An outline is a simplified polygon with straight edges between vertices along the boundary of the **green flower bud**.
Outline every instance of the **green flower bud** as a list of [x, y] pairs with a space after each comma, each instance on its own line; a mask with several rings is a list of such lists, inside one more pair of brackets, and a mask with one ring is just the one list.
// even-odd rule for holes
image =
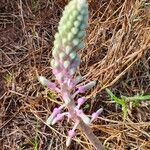
[[72, 34], [77, 34], [79, 30], [78, 28], [74, 27], [71, 29]]
[[59, 40], [55, 40], [54, 42], [54, 46], [56, 46], [56, 47], [60, 45], [61, 44]]
[[66, 45], [68, 41], [67, 38], [63, 38], [62, 41], [63, 45]]
[[72, 32], [69, 32], [67, 36], [69, 37], [67, 37], [68, 41], [71, 41], [73, 39], [74, 35]]
[[82, 31], [78, 33], [77, 36], [77, 37], [81, 39], [82, 38], [86, 35], [86, 32], [84, 31]]
[[80, 22], [79, 21], [75, 21], [74, 24], [75, 27], [79, 27], [80, 26]]
[[69, 61], [64, 61], [64, 65], [63, 63], [64, 67], [65, 68], [67, 69], [69, 67], [70, 63]]
[[66, 46], [66, 47], [65, 51], [68, 56], [69, 52], [70, 54], [72, 50], [72, 47], [70, 46]]
[[76, 39], [72, 39], [74, 40], [72, 41], [74, 46], [77, 46], [80, 42], [80, 41], [77, 37]]
[[71, 52], [69, 55], [72, 60], [76, 58], [77, 56], [76, 52]]
[[59, 55], [60, 60], [63, 61], [64, 60], [66, 55], [65, 54], [64, 52], [61, 52]]
[[56, 33], [55, 36], [55, 40], [61, 40], [59, 33]]
[[85, 16], [86, 16], [87, 13], [88, 15], [88, 9], [86, 7], [80, 11], [80, 15], [81, 14]]
[[52, 54], [53, 57], [57, 57], [57, 51], [53, 49]]
[[51, 61], [51, 65], [53, 69], [56, 68], [60, 67], [59, 66], [59, 63], [53, 59]]
[[67, 30], [67, 26], [65, 24], [63, 27], [62, 25], [62, 30], [65, 31]]
[[85, 46], [86, 45], [82, 42], [78, 45], [78, 49], [83, 49]]
[[78, 21], [82, 21], [83, 20], [83, 16], [81, 15], [80, 14], [77, 18]]
[[67, 20], [66, 25], [69, 31], [70, 28], [71, 30], [72, 24], [69, 20], [68, 22]]
[[80, 26], [80, 30], [84, 30], [86, 28], [86, 24], [84, 23], [83, 22]]
[[77, 17], [79, 13], [77, 10], [73, 10], [72, 14], [71, 15], [75, 20], [75, 17]]

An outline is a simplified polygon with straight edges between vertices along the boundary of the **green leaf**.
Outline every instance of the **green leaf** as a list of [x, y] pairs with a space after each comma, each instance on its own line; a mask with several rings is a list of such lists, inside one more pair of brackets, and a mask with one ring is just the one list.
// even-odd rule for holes
[[124, 99], [116, 97], [108, 88], [106, 88], [106, 92], [107, 92], [111, 99], [111, 100], [115, 101], [115, 103], [121, 106], [123, 114], [123, 119], [126, 119], [128, 115], [128, 109], [126, 101]]

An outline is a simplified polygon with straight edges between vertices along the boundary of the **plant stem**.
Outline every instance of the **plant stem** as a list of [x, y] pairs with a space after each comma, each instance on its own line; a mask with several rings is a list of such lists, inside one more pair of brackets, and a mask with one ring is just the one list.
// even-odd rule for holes
[[92, 143], [96, 150], [104, 150], [104, 148], [100, 141], [99, 140], [94, 134], [89, 126], [87, 126], [81, 119], [79, 125], [81, 129], [91, 143]]

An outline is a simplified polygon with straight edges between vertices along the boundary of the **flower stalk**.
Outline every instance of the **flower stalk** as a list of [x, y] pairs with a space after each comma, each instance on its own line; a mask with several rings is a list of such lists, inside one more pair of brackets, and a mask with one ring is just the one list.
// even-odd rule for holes
[[[76, 99], [77, 94], [84, 93], [88, 90], [92, 88], [97, 84], [94, 80], [90, 82], [85, 85], [78, 87], [78, 83], [82, 82], [82, 77], [80, 76], [75, 77], [75, 73], [80, 64], [80, 59], [77, 53], [80, 49], [84, 48], [84, 44], [83, 40], [86, 35], [85, 30], [88, 24], [88, 5], [86, 0], [71, 0], [63, 12], [63, 15], [59, 23], [58, 31], [55, 35], [54, 48], [53, 46], [52, 53], [53, 58], [51, 62], [52, 71], [56, 79], [57, 84], [51, 82], [42, 76], [38, 78], [42, 85], [47, 86], [49, 89], [54, 90], [60, 95], [62, 100], [64, 101], [64, 105], [54, 109], [52, 113], [48, 119], [46, 123], [49, 125], [53, 125], [59, 121], [63, 120], [65, 115], [67, 117], [69, 122], [73, 124], [73, 128], [68, 132], [68, 138], [66, 142], [66, 146], [70, 145], [72, 138], [75, 138], [76, 134], [76, 129], [81, 129], [86, 136], [93, 145], [97, 150], [103, 150], [102, 145], [96, 136], [92, 132], [89, 126], [91, 122], [98, 118], [98, 116], [101, 112], [102, 109], [100, 109], [92, 115], [91, 120], [89, 116], [85, 115], [81, 106], [85, 103], [86, 99], [85, 97], [80, 98]], [[67, 112], [63, 112], [63, 109], [68, 110]]]

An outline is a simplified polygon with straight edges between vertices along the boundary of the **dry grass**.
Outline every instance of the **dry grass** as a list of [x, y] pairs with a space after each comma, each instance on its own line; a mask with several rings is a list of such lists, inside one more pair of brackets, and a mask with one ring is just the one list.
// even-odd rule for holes
[[[36, 77], [36, 69], [39, 74], [44, 75], [53, 80], [49, 61], [51, 58], [51, 51], [53, 44], [54, 37], [63, 8], [67, 4], [67, 0], [11, 0], [1, 0], [0, 5], [0, 101], [1, 99], [0, 108], [0, 149], [5, 150], [19, 150], [23, 149], [32, 150], [66, 150], [65, 143], [65, 136], [69, 126], [67, 123], [63, 122], [53, 127], [47, 127], [44, 122], [55, 106], [60, 104], [61, 102], [54, 93], [50, 93], [39, 84]], [[98, 108], [103, 107], [104, 111], [99, 119], [92, 127], [94, 132], [103, 143], [107, 150], [146, 150], [150, 149], [150, 105], [147, 103], [142, 104], [137, 108], [131, 111], [129, 118], [124, 122], [122, 118], [120, 109], [116, 109], [115, 104], [111, 104], [104, 89], [110, 86], [117, 95], [123, 94], [124, 95], [132, 96], [138, 93], [150, 93], [150, 14], [150, 3], [148, 6], [148, 1], [136, 0], [89, 0], [89, 4], [90, 16], [88, 32], [86, 42], [86, 48], [80, 51], [82, 62], [78, 73], [83, 75], [87, 80], [98, 80], [97, 87], [87, 96], [92, 98], [89, 99], [90, 109], [85, 111], [89, 114]], [[78, 131], [77, 140], [73, 142], [69, 149], [80, 150], [92, 150], [92, 147], [83, 134]]]

